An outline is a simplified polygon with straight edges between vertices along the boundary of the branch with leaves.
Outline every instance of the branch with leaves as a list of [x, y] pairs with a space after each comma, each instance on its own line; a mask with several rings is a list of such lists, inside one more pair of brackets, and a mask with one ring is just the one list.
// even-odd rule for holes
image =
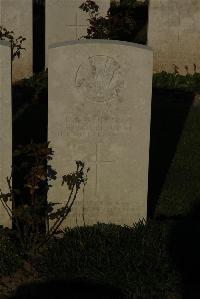
[[16, 38], [14, 36], [14, 32], [12, 31], [8, 31], [5, 27], [1, 26], [0, 27], [0, 40], [6, 40], [10, 42], [11, 48], [11, 54], [12, 62], [16, 57], [20, 58], [21, 52], [22, 50], [26, 50], [22, 45], [26, 38], [20, 36]]
[[146, 40], [146, 34], [148, 18], [148, 1], [143, 2], [139, 2], [136, 0], [125, 0], [120, 3], [113, 1], [112, 0], [111, 5], [105, 17], [100, 16], [99, 10], [99, 6], [93, 0], [87, 0], [81, 4], [79, 8], [85, 12], [89, 14], [88, 22], [89, 20], [89, 26], [87, 30], [87, 35], [81, 37], [81, 38], [92, 39], [100, 39], [117, 40], [133, 42], [138, 42], [141, 38], [141, 43], [145, 44]]
[[[9, 193], [4, 194], [0, 189], [0, 199], [3, 206], [6, 210], [11, 220], [14, 223], [16, 228], [14, 232], [13, 232], [19, 245], [19, 254], [22, 256], [27, 257], [36, 253], [56, 234], [60, 233], [59, 228], [70, 212], [75, 201], [79, 190], [82, 184], [86, 185], [87, 181], [87, 175], [89, 168], [84, 172], [85, 164], [81, 161], [76, 161], [76, 171], [64, 176], [63, 177], [62, 185], [66, 184], [70, 192], [69, 196], [64, 207], [54, 212], [53, 206], [57, 203], [48, 202], [47, 204], [38, 192], [41, 188], [41, 184], [45, 185], [44, 192], [48, 190], [50, 186], [49, 182], [56, 179], [56, 171], [49, 166], [47, 166], [47, 161], [52, 160], [53, 151], [49, 147], [49, 143], [39, 144], [32, 144], [34, 143], [24, 146], [19, 146], [17, 150], [14, 153], [15, 160], [19, 159], [18, 164], [14, 166], [12, 172], [14, 171], [24, 170], [20, 173], [25, 173], [23, 180], [23, 190], [13, 189], [11, 185], [12, 175], [10, 179], [7, 178]], [[47, 222], [56, 219], [50, 230], [48, 229], [43, 235], [39, 228], [42, 222]], [[25, 189], [26, 201], [25, 203], [22, 195], [21, 203], [20, 201], [16, 207], [16, 195], [21, 196]], [[7, 203], [7, 202], [12, 200], [12, 211]], [[23, 227], [19, 223], [23, 221]]]

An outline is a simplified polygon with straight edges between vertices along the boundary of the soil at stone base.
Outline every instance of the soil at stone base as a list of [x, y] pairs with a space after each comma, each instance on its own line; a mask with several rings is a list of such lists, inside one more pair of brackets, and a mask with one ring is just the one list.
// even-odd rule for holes
[[0, 299], [6, 299], [14, 295], [15, 291], [16, 290], [18, 286], [35, 281], [43, 281], [39, 276], [39, 275], [35, 269], [27, 262], [25, 260], [23, 267], [15, 272], [13, 275], [4, 277], [0, 277]]
[[[11, 276], [0, 278], [0, 299], [8, 299], [12, 296], [13, 296], [17, 287], [23, 284], [24, 284], [36, 281], [44, 281], [39, 275], [37, 271], [28, 263], [24, 261], [24, 268], [20, 269], [15, 273]], [[180, 290], [176, 290], [176, 291], [171, 292], [167, 298], [168, 299], [182, 299], [182, 296]]]

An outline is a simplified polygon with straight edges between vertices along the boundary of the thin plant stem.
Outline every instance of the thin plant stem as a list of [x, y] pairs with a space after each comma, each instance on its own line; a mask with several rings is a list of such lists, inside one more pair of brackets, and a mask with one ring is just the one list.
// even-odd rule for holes
[[[71, 199], [72, 195], [74, 191], [74, 188], [76, 184], [76, 182], [74, 182], [73, 185], [72, 189], [69, 196], [66, 204], [64, 208], [64, 211], [66, 209]], [[51, 233], [52, 232], [54, 228], [60, 220], [60, 218], [63, 216], [60, 216], [55, 222], [51, 228], [48, 233]], [[77, 168], [76, 172], [78, 172], [78, 165]], [[81, 169], [82, 172], [83, 168], [83, 166]], [[74, 203], [74, 200], [73, 201]]]
[[10, 208], [2, 198], [0, 198], [2, 204], [10, 218], [11, 220], [12, 218], [12, 210]]
[[[48, 233], [45, 237], [45, 239], [34, 249], [38, 249], [44, 244], [51, 238], [58, 228], [62, 223], [65, 219], [69, 213], [74, 202], [78, 191], [78, 188], [77, 188], [72, 202], [69, 208], [67, 205], [67, 203], [64, 209], [66, 213], [64, 216], [59, 216], [61, 217], [60, 218], [62, 217], [62, 219], [58, 219], [56, 221]], [[74, 189], [74, 186], [73, 187]]]

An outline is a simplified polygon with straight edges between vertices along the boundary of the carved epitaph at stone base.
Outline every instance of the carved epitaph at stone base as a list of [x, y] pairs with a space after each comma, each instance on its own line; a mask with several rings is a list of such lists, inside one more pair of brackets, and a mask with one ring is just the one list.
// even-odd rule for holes
[[[12, 153], [12, 122], [11, 99], [11, 53], [9, 43], [5, 41], [0, 41], [0, 188], [4, 194], [9, 192], [6, 177], [11, 177]], [[11, 228], [12, 224], [10, 219], [1, 202], [0, 203], [0, 225]], [[7, 202], [7, 203], [11, 209], [11, 202]]]
[[180, 74], [187, 75], [187, 67], [189, 72], [189, 73], [200, 72], [200, 50], [199, 52], [200, 44], [200, 1], [186, 0], [151, 0], [149, 6], [148, 36], [148, 45], [154, 50], [154, 72], [162, 72], [160, 71], [174, 72], [176, 65]]
[[150, 48], [125, 42], [98, 40], [70, 42], [53, 45], [49, 48], [49, 75], [48, 138], [50, 145], [54, 151], [54, 155], [51, 165], [58, 172], [56, 181], [52, 182], [52, 186], [48, 193], [48, 201], [62, 203], [55, 208], [61, 208], [68, 197], [69, 193], [66, 187], [61, 186], [62, 176], [76, 170], [76, 160], [83, 160], [90, 169], [86, 186], [79, 191], [77, 198], [70, 214], [61, 227], [81, 225], [91, 225], [99, 222], [132, 225], [133, 222], [146, 217], [147, 211], [148, 164], [149, 146], [152, 72], [152, 52]]

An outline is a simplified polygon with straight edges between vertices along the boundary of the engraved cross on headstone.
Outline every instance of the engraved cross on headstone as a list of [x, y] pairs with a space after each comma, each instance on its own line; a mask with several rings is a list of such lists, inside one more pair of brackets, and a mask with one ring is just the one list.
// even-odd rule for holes
[[83, 25], [79, 25], [78, 22], [78, 15], [76, 12], [75, 17], [75, 24], [69, 24], [65, 26], [68, 27], [75, 27], [76, 29], [76, 40], [78, 40], [78, 27], [86, 27], [87, 29], [87, 26]]
[[96, 181], [95, 182], [95, 194], [97, 195], [99, 192], [98, 174], [99, 170], [99, 166], [103, 163], [111, 163], [115, 161], [113, 160], [101, 160], [100, 157], [100, 143], [98, 143], [96, 144], [95, 155], [95, 161], [86, 161], [90, 164], [95, 164]]

